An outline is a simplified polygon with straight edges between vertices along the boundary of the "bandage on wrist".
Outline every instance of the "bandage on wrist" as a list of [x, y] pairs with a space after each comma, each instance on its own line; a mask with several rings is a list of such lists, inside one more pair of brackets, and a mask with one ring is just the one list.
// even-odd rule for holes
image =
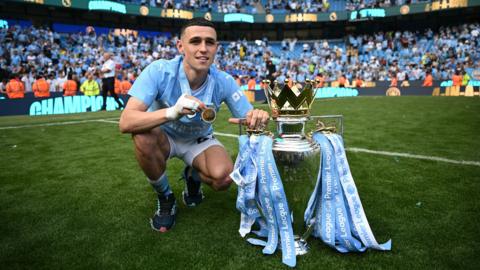
[[176, 110], [175, 107], [170, 107], [166, 109], [166, 118], [169, 120], [176, 120], [178, 118], [179, 114]]

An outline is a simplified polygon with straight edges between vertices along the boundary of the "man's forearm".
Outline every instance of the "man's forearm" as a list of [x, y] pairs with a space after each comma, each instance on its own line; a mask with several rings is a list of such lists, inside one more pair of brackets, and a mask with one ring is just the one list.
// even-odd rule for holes
[[121, 133], [141, 133], [147, 131], [168, 121], [169, 121], [166, 116], [166, 109], [162, 109], [152, 112], [145, 112], [134, 110], [125, 109], [122, 114], [120, 120], [119, 125]]

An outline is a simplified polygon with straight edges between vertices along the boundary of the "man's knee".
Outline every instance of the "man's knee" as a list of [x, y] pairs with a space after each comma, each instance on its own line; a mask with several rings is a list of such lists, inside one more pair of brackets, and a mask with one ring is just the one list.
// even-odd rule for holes
[[228, 175], [226, 178], [220, 179], [215, 179], [212, 185], [212, 188], [216, 191], [223, 191], [227, 190], [230, 186], [232, 182], [232, 180]]
[[232, 183], [232, 179], [230, 178], [229, 174], [231, 170], [224, 169], [222, 170], [218, 170], [213, 172], [211, 176], [213, 180], [212, 187], [214, 190], [219, 191], [227, 190], [231, 184]]

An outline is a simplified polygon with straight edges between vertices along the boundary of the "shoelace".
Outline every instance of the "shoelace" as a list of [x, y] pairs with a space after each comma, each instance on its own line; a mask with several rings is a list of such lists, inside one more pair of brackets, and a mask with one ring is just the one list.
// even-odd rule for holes
[[174, 200], [170, 201], [170, 199], [169, 201], [167, 196], [161, 203], [159, 198], [157, 201], [157, 208], [160, 215], [164, 215], [165, 214], [169, 216], [175, 202]]

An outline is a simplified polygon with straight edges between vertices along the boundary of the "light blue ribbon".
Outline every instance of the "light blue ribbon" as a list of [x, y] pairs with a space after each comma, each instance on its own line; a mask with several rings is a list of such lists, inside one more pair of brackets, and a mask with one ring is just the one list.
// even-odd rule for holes
[[304, 217], [306, 224], [311, 224], [314, 216], [316, 221], [312, 234], [314, 237], [321, 238], [323, 242], [340, 252], [344, 253], [349, 252], [362, 252], [369, 248], [380, 250], [391, 250], [391, 239], [383, 244], [378, 244], [370, 228], [346, 159], [345, 151], [341, 137], [336, 134], [323, 134], [318, 132], [313, 134], [313, 139], [320, 145], [321, 151], [320, 171], [318, 177], [315, 189], [310, 198]]
[[[182, 61], [179, 61], [178, 74], [178, 80], [181, 88], [182, 94], [192, 95], [190, 86], [187, 78], [186, 75], [183, 63], [183, 58]], [[211, 99], [212, 99], [215, 83], [211, 75], [209, 74], [208, 73], [207, 79], [207, 83], [205, 93], [202, 101], [207, 105], [212, 105]]]
[[[263, 246], [263, 254], [273, 254], [277, 248], [279, 239], [282, 247], [282, 262], [287, 265], [292, 267], [296, 266], [295, 244], [293, 236], [292, 222], [289, 209], [284, 190], [274, 159], [272, 152], [272, 139], [267, 136], [259, 136], [253, 135], [249, 137], [244, 135], [239, 137], [240, 149], [235, 165], [234, 170], [230, 175], [234, 182], [238, 185], [237, 208], [241, 213], [241, 222], [239, 231], [243, 238], [250, 231], [253, 224], [257, 223], [261, 230], [253, 232], [260, 237], [267, 237], [267, 241], [255, 238], [248, 238], [247, 241], [252, 244]], [[252, 200], [252, 190], [254, 195]]]
[[241, 212], [241, 223], [239, 232], [243, 237], [250, 232], [252, 226], [255, 221], [260, 215], [258, 208], [256, 206], [255, 190], [256, 186], [256, 176], [257, 174], [255, 160], [253, 159], [256, 149], [250, 145], [248, 136], [240, 136], [239, 140], [240, 146], [240, 150], [235, 165], [235, 169], [232, 173], [232, 179], [236, 180], [237, 185], [243, 187], [238, 189], [238, 193], [236, 205], [237, 209]]

